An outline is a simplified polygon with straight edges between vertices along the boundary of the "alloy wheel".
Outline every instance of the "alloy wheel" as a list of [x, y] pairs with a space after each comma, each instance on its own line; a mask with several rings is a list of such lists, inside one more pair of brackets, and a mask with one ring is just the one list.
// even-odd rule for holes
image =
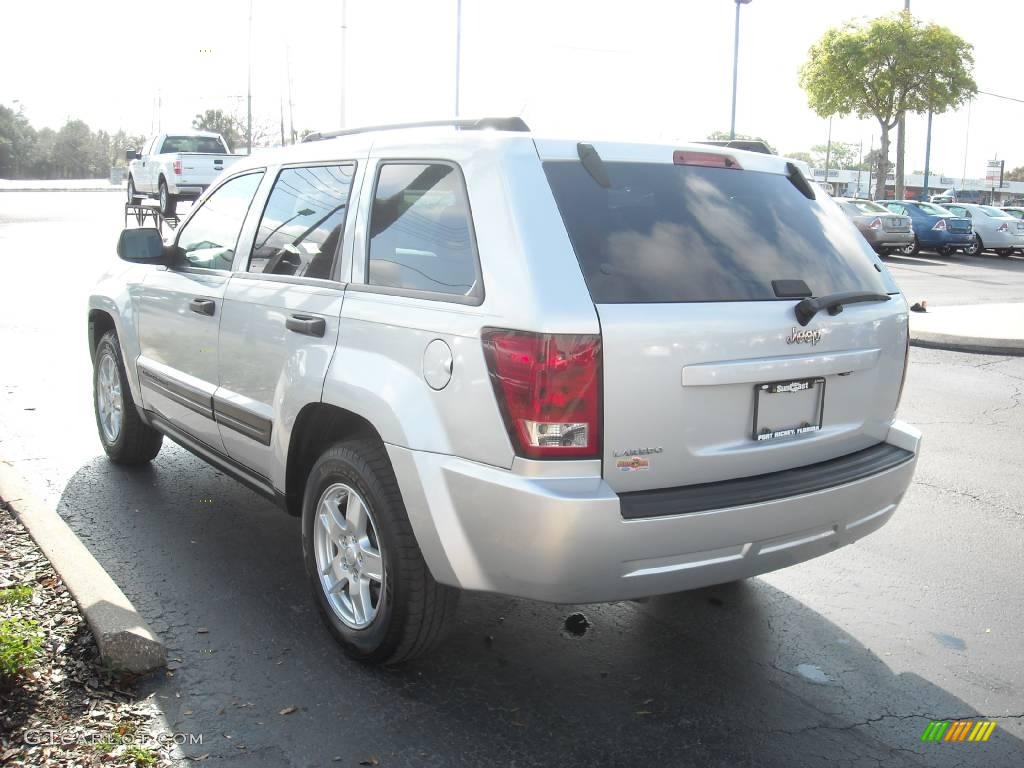
[[120, 436], [123, 410], [123, 402], [120, 378], [116, 362], [110, 352], [105, 352], [101, 355], [98, 365], [98, 379], [96, 385], [96, 403], [101, 428], [104, 436], [108, 443], [115, 443]]
[[386, 597], [385, 582], [386, 577], [380, 545], [372, 515], [365, 501], [355, 489], [345, 483], [334, 483], [324, 490], [317, 505], [314, 526], [314, 553], [322, 591], [333, 613], [347, 626], [353, 629], [364, 629], [372, 623], [382, 608]]

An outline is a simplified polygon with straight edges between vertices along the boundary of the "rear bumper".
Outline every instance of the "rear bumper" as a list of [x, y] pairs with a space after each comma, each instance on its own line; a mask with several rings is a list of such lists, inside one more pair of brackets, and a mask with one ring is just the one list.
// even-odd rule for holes
[[898, 247], [902, 247], [911, 244], [914, 240], [914, 234], [912, 231], [902, 232], [890, 232], [875, 230], [865, 230], [864, 233], [869, 244], [876, 249]]
[[974, 242], [975, 236], [973, 232], [969, 233], [955, 233], [947, 231], [929, 229], [926, 233], [918, 235], [918, 241], [923, 246], [960, 247], [968, 247]]
[[206, 189], [208, 185], [188, 184], [176, 184], [172, 182], [168, 184], [168, 192], [180, 198], [195, 199], [201, 196]]
[[686, 590], [753, 576], [820, 556], [869, 534], [888, 521], [909, 486], [916, 464], [920, 432], [897, 421], [885, 441], [914, 455], [907, 461], [886, 471], [826, 489], [755, 504], [643, 519], [623, 519], [619, 496], [599, 477], [531, 477], [453, 457], [387, 446], [417, 538], [436, 580], [465, 589], [487, 591], [552, 602], [606, 602]]
[[983, 237], [983, 243], [985, 248], [999, 249], [1010, 248], [1019, 248], [1024, 247], [1024, 236], [1017, 235], [1016, 233], [1008, 233], [994, 232], [987, 236]]

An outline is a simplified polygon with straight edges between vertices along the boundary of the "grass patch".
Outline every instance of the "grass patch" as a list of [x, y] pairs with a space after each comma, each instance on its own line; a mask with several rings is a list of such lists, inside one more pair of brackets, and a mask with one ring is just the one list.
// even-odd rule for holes
[[16, 617], [0, 621], [0, 679], [12, 678], [29, 670], [39, 657], [44, 639], [36, 621]]
[[31, 585], [23, 584], [11, 587], [0, 589], [0, 605], [13, 605], [26, 603], [31, 599], [33, 592]]
[[134, 726], [128, 723], [122, 723], [109, 738], [105, 738], [95, 743], [93, 747], [99, 752], [109, 755], [113, 753], [124, 745], [121, 756], [129, 760], [138, 768], [144, 768], [155, 765], [159, 758], [157, 754], [150, 749], [133, 743], [125, 743], [134, 741], [135, 731]]

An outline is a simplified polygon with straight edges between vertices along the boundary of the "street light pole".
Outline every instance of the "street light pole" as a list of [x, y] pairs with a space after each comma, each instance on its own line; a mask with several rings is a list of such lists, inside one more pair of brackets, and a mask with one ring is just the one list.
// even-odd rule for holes
[[457, 15], [456, 38], [455, 82], [455, 116], [458, 117], [460, 108], [460, 76], [461, 54], [461, 16], [462, 0], [457, 0]]
[[734, 60], [733, 77], [732, 100], [730, 132], [730, 140], [735, 139], [736, 109], [737, 92], [738, 70], [738, 58], [740, 13], [741, 5], [745, 4], [749, 4], [752, 0], [735, 0], [736, 6], [735, 22], [734, 45]]
[[346, 34], [347, 36], [347, 0], [342, 0], [341, 9], [341, 66], [340, 111], [340, 129], [346, 128], [346, 67], [347, 45]]
[[247, 141], [247, 154], [251, 155], [252, 143], [252, 105], [251, 82], [251, 68], [252, 48], [251, 44], [252, 32], [252, 0], [250, 0], [249, 5], [248, 28], [248, 52], [247, 75], [247, 129], [246, 133]]

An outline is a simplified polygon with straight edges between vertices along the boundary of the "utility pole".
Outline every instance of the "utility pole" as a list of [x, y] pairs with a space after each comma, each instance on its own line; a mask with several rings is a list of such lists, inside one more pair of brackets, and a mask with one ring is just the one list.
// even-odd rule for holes
[[294, 126], [294, 119], [292, 93], [292, 81], [290, 69], [290, 45], [286, 45], [286, 72], [289, 110], [289, 133], [290, 143], [294, 144], [296, 140], [296, 136]]
[[460, 112], [460, 77], [461, 55], [461, 16], [462, 0], [457, 0], [456, 41], [455, 76], [455, 116], [458, 117]]
[[281, 146], [285, 146], [284, 114], [283, 109], [283, 96], [279, 95], [280, 124], [280, 130]]
[[[895, 189], [894, 191], [895, 199], [903, 199], [904, 195], [905, 165], [906, 130], [906, 116], [905, 111], [901, 110], [898, 117], [898, 126], [896, 156]], [[910, 16], [910, 0], [904, 0], [904, 13]]]
[[862, 139], [859, 141], [858, 156], [858, 161], [857, 192], [857, 197], [860, 197], [861, 193], [861, 177], [863, 161], [863, 144]]
[[249, 0], [249, 6], [248, 29], [248, 54], [247, 77], [247, 128], [246, 132], [247, 146], [247, 154], [251, 155], [252, 145], [252, 104], [251, 81], [252, 41], [252, 0]]
[[933, 113], [929, 109], [928, 116], [925, 165], [924, 168], [923, 191], [922, 199], [927, 202], [929, 198], [930, 153], [932, 134], [932, 127]]
[[736, 6], [734, 40], [734, 60], [733, 77], [732, 100], [730, 130], [730, 141], [735, 139], [736, 110], [738, 75], [738, 52], [739, 44], [740, 12], [741, 6], [745, 4], [749, 4], [752, 0], [735, 0]]
[[832, 134], [832, 118], [830, 115], [826, 150], [825, 173], [825, 183], [827, 187], [829, 183], [830, 158]]
[[[868, 199], [873, 199], [872, 192], [872, 176], [873, 170], [871, 161], [869, 164], [869, 172], [867, 188], [868, 190]], [[868, 156], [871, 157], [873, 156], [873, 133], [871, 136], [871, 143]]]
[[341, 9], [341, 77], [340, 110], [340, 121], [339, 128], [343, 130], [346, 126], [346, 81], [347, 73], [346, 68], [347, 46], [347, 0], [342, 0]]

